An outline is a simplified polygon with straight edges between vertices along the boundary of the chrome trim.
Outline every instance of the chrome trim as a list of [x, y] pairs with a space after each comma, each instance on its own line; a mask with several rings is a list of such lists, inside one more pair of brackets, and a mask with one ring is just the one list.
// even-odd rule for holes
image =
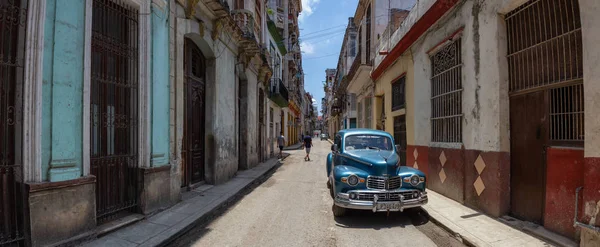
[[[390, 181], [394, 182], [394, 186], [392, 186], [391, 190], [394, 190], [402, 188], [403, 178], [400, 176], [391, 176], [393, 177], [385, 176], [376, 176], [370, 175], [368, 176], [367, 177], [366, 184], [367, 188], [375, 190], [390, 190]], [[384, 183], [383, 188], [379, 186], [373, 187], [368, 185], [370, 180], [374, 183]], [[395, 181], [396, 178], [399, 181]], [[380, 180], [378, 181], [372, 181], [374, 180]], [[396, 186], [395, 183], [399, 183]]]
[[[421, 192], [417, 190], [395, 190], [382, 192], [369, 190], [355, 190], [353, 191], [348, 191], [348, 193], [338, 193], [334, 200], [335, 205], [341, 207], [350, 209], [363, 210], [370, 210], [374, 212], [385, 212], [389, 210], [378, 210], [377, 207], [378, 204], [391, 203], [398, 202], [400, 206], [396, 209], [392, 209], [388, 211], [399, 211], [401, 212], [405, 209], [419, 207], [424, 205], [428, 203], [428, 199], [426, 191]], [[399, 201], [391, 201], [379, 202], [379, 197], [375, 194], [373, 201], [367, 201], [355, 200], [349, 199], [349, 193], [353, 193], [368, 192], [377, 194], [378, 193], [410, 192], [413, 191], [417, 191], [421, 193], [417, 199], [405, 200], [401, 197]]]

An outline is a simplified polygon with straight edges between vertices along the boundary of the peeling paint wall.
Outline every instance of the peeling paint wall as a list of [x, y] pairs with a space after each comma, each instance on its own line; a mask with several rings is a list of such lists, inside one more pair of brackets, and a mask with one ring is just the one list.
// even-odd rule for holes
[[79, 178], [82, 172], [83, 132], [82, 120], [83, 114], [83, 78], [84, 56], [85, 10], [85, 0], [48, 0], [46, 8], [44, 43], [42, 100], [42, 181], [64, 181]]
[[[584, 92], [585, 106], [585, 149], [584, 153], [585, 161], [584, 170], [583, 201], [584, 213], [582, 221], [587, 224], [598, 227], [600, 226], [600, 115], [600, 71], [598, 68], [598, 62], [600, 59], [600, 46], [598, 46], [598, 40], [600, 40], [600, 33], [598, 29], [600, 5], [600, 1], [594, 0], [579, 0], [582, 25], [583, 53]], [[600, 246], [600, 233], [586, 229], [582, 229], [581, 242], [581, 246]]]
[[463, 127], [462, 142], [465, 148], [486, 151], [500, 151], [507, 152], [509, 148], [509, 135], [507, 79], [507, 73], [505, 39], [505, 28], [498, 28], [504, 24], [497, 12], [498, 6], [491, 6], [493, 3], [474, 1], [467, 1], [460, 4], [446, 15], [414, 44], [411, 48], [414, 59], [415, 83], [415, 105], [423, 106], [415, 114], [415, 132], [423, 134], [415, 137], [415, 145], [429, 145], [431, 140], [430, 131], [430, 113], [431, 64], [428, 51], [444, 41], [448, 37], [459, 30], [463, 29], [461, 36], [462, 78], [463, 91], [462, 96]]
[[238, 168], [238, 134], [237, 123], [239, 123], [237, 115], [237, 76], [231, 71], [235, 71], [236, 58], [236, 54], [221, 42], [216, 42], [215, 46], [216, 60], [216, 78], [214, 82], [215, 86], [214, 94], [216, 101], [206, 101], [207, 106], [215, 109], [212, 115], [207, 115], [207, 118], [212, 118], [213, 122], [210, 128], [215, 141], [214, 144], [209, 142], [209, 145], [215, 145], [214, 148], [215, 153], [207, 153], [208, 156], [214, 155], [214, 167], [215, 171], [214, 178], [214, 184], [220, 184], [230, 179], [234, 175]]

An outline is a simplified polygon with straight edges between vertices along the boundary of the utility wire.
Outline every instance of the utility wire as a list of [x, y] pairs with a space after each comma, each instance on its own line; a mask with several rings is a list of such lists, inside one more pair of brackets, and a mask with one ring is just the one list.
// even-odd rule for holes
[[316, 59], [328, 57], [336, 55], [339, 55], [339, 51], [338, 53], [334, 53], [322, 56], [316, 57], [302, 58], [307, 60], [312, 59]]

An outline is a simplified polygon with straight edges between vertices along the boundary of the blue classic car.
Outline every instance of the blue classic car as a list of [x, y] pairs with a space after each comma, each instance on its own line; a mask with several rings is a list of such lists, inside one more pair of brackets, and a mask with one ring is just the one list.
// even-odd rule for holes
[[327, 156], [327, 170], [328, 180], [327, 185], [334, 200], [333, 210], [334, 216], [339, 217], [344, 215], [347, 209], [372, 210], [374, 212], [402, 211], [408, 208], [419, 207], [427, 203], [426, 182], [425, 174], [418, 170], [401, 165], [397, 151], [398, 147], [394, 145], [393, 138], [389, 133], [381, 131], [368, 129], [348, 129], [340, 131], [335, 135], [331, 153]]

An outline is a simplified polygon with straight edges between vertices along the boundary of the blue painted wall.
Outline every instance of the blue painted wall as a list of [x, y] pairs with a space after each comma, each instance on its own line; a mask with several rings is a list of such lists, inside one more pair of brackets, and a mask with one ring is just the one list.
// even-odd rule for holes
[[47, 181], [62, 181], [80, 177], [82, 168], [82, 127], [83, 101], [82, 103], [85, 17], [85, 0], [47, 0], [45, 30], [43, 80], [42, 139], [42, 180]]
[[152, 28], [152, 55], [151, 64], [152, 72], [151, 79], [152, 85], [151, 89], [152, 115], [151, 128], [152, 132], [151, 141], [152, 156], [151, 163], [153, 167], [165, 165], [169, 165], [169, 95], [169, 60], [169, 37], [168, 6], [163, 9], [153, 3], [151, 8], [152, 14], [151, 22]]

